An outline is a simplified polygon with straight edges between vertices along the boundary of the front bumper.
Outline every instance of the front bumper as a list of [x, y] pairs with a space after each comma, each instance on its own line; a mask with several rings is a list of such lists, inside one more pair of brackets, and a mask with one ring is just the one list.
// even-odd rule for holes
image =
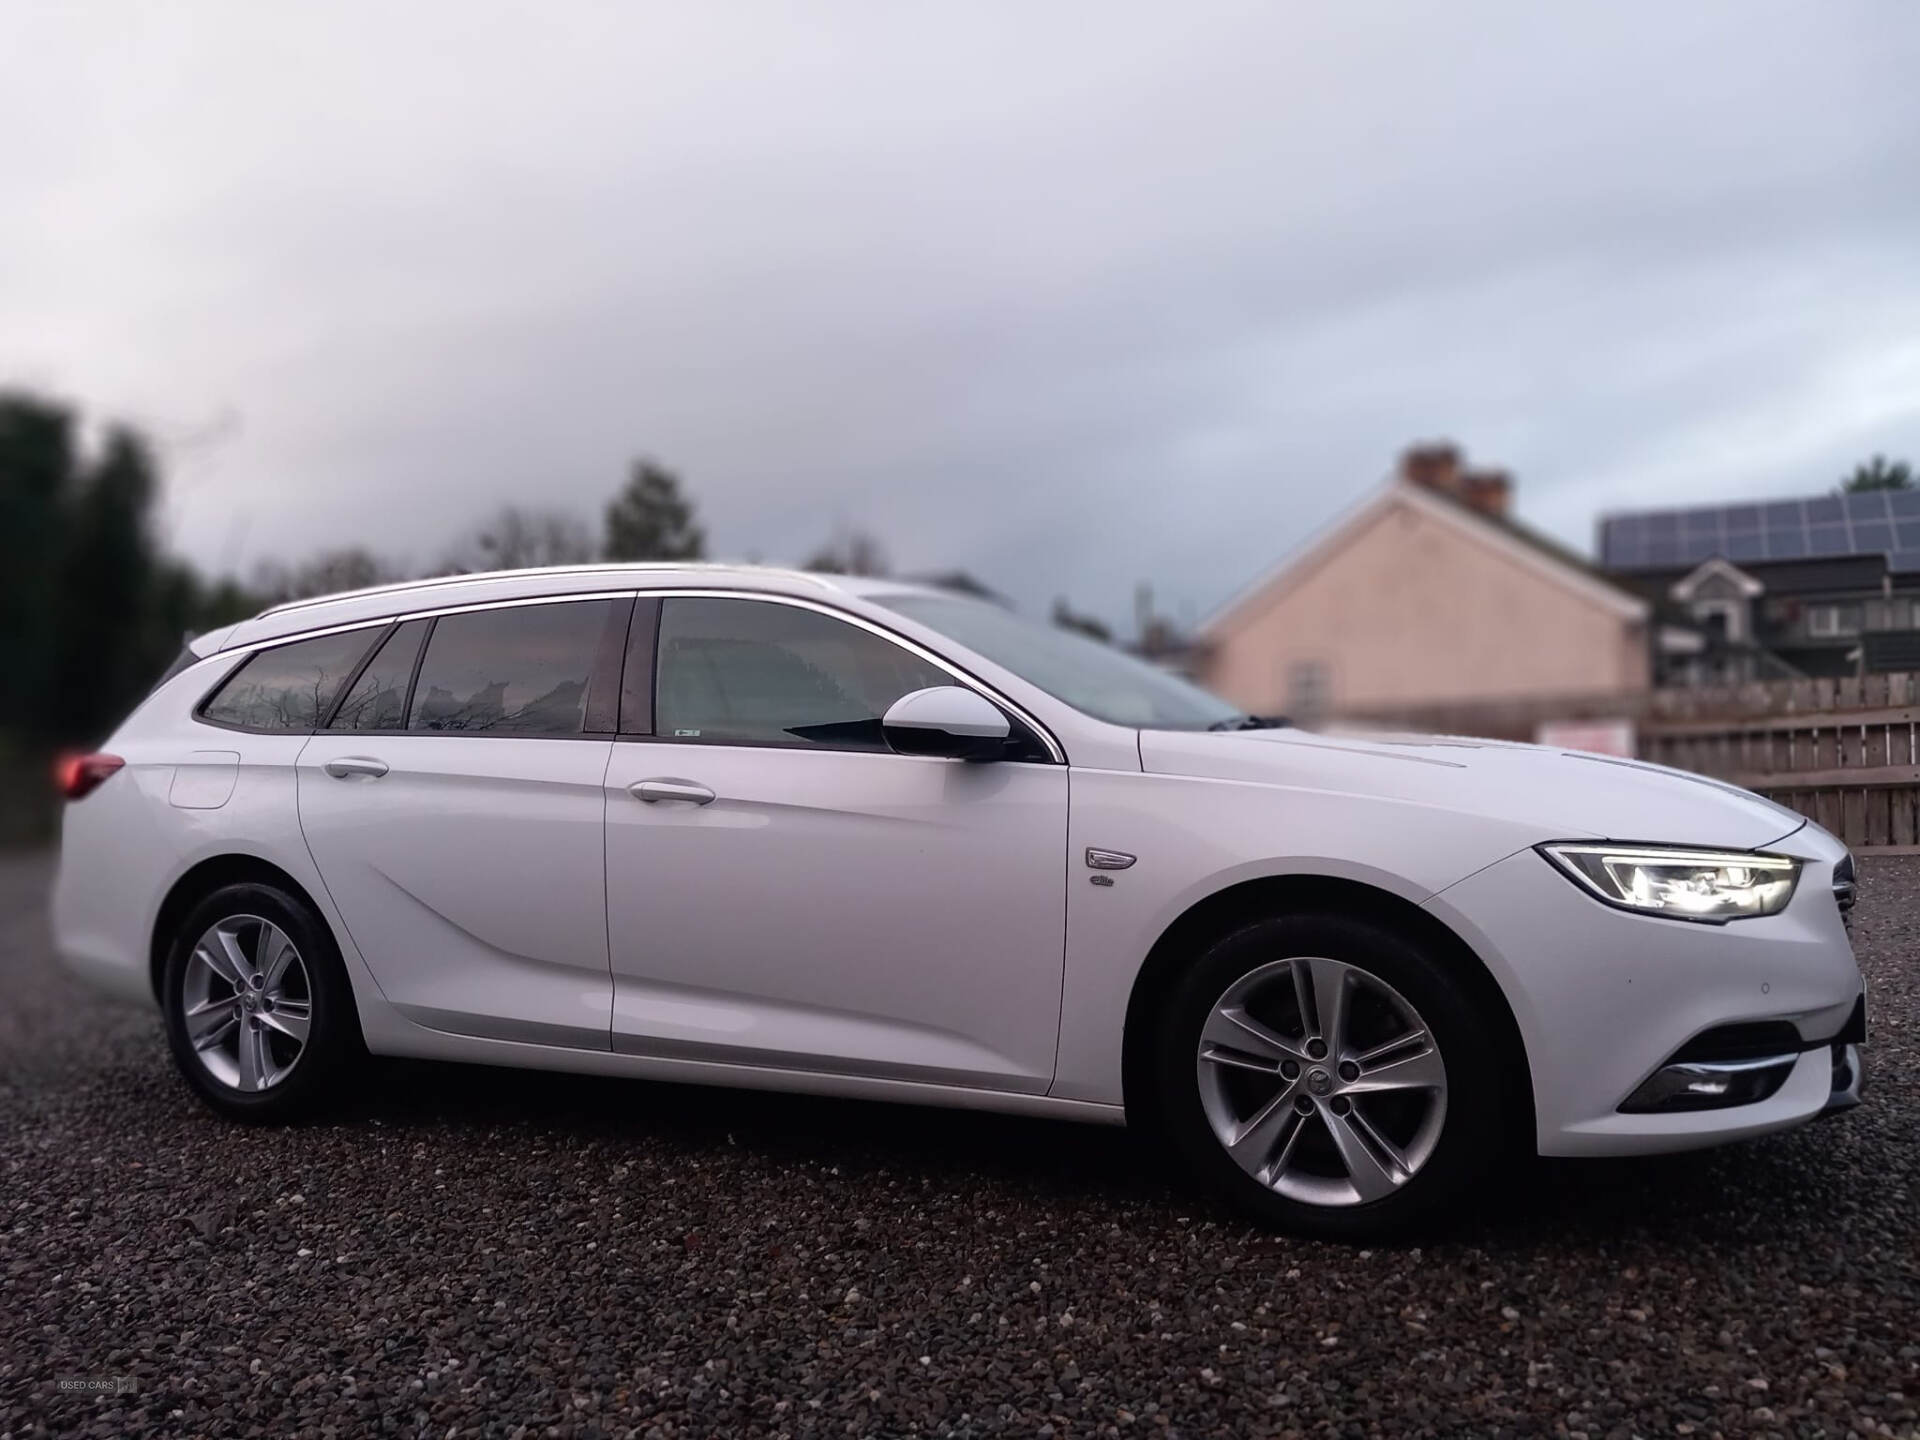
[[[1862, 982], [1828, 876], [1846, 852], [1832, 837], [1810, 825], [1767, 848], [1808, 862], [1792, 901], [1780, 915], [1711, 926], [1611, 909], [1586, 895], [1537, 854], [1527, 850], [1487, 868], [1431, 898], [1426, 906], [1476, 948], [1503, 989], [1520, 1029], [1532, 1074], [1538, 1150], [1556, 1156], [1631, 1154], [1696, 1148], [1785, 1129], [1858, 1101], [1858, 1040], [1846, 1032], [1862, 995]], [[1622, 1109], [1666, 1067], [1689, 1058], [1688, 1043], [1729, 1026], [1746, 1026], [1792, 1037], [1769, 1052], [1775, 1063], [1764, 1097], [1716, 1108]], [[1837, 1087], [1836, 1043], [1853, 1048], [1849, 1083]]]

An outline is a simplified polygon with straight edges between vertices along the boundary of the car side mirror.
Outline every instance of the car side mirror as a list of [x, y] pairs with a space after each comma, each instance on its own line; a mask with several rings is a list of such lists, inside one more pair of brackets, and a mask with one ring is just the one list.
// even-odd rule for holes
[[882, 718], [882, 730], [887, 743], [898, 754], [980, 761], [1001, 757], [1011, 729], [1006, 715], [988, 700], [969, 689], [950, 685], [915, 690], [897, 699]]

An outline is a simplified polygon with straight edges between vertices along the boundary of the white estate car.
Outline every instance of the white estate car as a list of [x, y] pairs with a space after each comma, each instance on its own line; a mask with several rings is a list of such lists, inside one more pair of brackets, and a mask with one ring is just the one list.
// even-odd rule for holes
[[1632, 762], [1466, 739], [1338, 739], [1259, 720], [1123, 654], [975, 600], [898, 583], [724, 567], [597, 566], [436, 580], [286, 605], [197, 641], [98, 754], [71, 761], [54, 919], [61, 953], [82, 975], [160, 1010], [185, 1079], [224, 1115], [277, 1120], [322, 1102], [363, 1052], [946, 1104], [1097, 1121], [1150, 1120], [1198, 1174], [1264, 1219], [1322, 1235], [1370, 1235], [1436, 1212], [1512, 1143], [1557, 1156], [1677, 1150], [1780, 1130], [1857, 1099], [1866, 1007], [1845, 924], [1854, 871], [1844, 846], [1797, 815], [1731, 786]]

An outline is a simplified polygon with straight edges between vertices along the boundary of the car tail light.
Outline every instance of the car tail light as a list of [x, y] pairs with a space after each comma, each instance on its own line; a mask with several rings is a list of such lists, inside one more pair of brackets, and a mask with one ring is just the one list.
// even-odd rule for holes
[[56, 786], [67, 801], [77, 801], [89, 794], [125, 764], [122, 758], [111, 754], [97, 753], [88, 754], [70, 753], [59, 757], [55, 765]]

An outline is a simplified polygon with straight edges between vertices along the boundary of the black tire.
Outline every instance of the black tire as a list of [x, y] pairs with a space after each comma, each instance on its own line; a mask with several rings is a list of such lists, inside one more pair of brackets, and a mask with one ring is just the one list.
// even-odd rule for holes
[[[1155, 1038], [1154, 1072], [1163, 1138], [1204, 1184], [1257, 1222], [1304, 1236], [1353, 1241], [1403, 1236], [1440, 1224], [1473, 1181], [1485, 1176], [1506, 1158], [1517, 1108], [1503, 1086], [1494, 1031], [1463, 984], [1414, 944], [1391, 930], [1342, 915], [1299, 914], [1272, 917], [1246, 925], [1209, 946], [1174, 984]], [[1202, 1033], [1216, 1005], [1236, 982], [1276, 960], [1317, 956], [1344, 963], [1387, 985], [1415, 1009], [1438, 1047], [1445, 1076], [1445, 1104], [1437, 1138], [1423, 1162], [1385, 1198], [1357, 1203], [1310, 1203], [1280, 1193], [1236, 1163], [1217, 1136], [1202, 1097], [1198, 1058]], [[1304, 1123], [1326, 1127], [1338, 1122], [1318, 1112]]]
[[[335, 1097], [365, 1053], [350, 985], [329, 928], [307, 903], [276, 887], [255, 882], [227, 885], [205, 897], [190, 911], [172, 938], [161, 986], [162, 1007], [170, 1047], [183, 1078], [200, 1099], [228, 1119], [252, 1123], [279, 1123], [306, 1117]], [[184, 998], [194, 947], [213, 927], [236, 917], [258, 917], [280, 928], [299, 951], [310, 1008], [306, 1040], [281, 1077], [266, 1089], [244, 1090], [210, 1072], [189, 1037]]]

